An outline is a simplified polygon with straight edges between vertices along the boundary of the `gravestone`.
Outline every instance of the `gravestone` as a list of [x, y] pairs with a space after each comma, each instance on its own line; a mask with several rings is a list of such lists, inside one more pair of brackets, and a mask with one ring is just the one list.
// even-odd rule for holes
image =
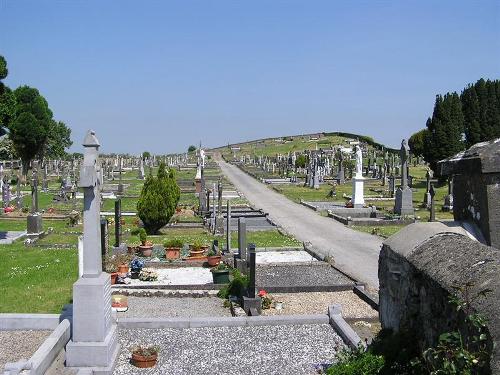
[[4, 209], [8, 207], [10, 203], [10, 182], [8, 177], [6, 176], [8, 175], [4, 175], [2, 181], [2, 186], [1, 191], [2, 189], [2, 195], [3, 207]]
[[356, 158], [356, 173], [353, 179], [352, 202], [354, 208], [359, 208], [364, 206], [364, 178], [362, 175], [362, 152], [360, 146], [356, 145], [354, 150]]
[[454, 179], [450, 178], [448, 180], [448, 193], [445, 197], [444, 200], [444, 204], [442, 208], [442, 210], [446, 212], [453, 211], [453, 180]]
[[217, 202], [217, 214], [215, 220], [215, 233], [218, 234], [223, 235], [224, 233], [224, 216], [222, 210], [222, 193], [223, 195], [222, 181], [220, 177], [217, 184], [218, 199]]
[[235, 262], [234, 267], [241, 272], [246, 274], [247, 269], [246, 264], [247, 266], [247, 250], [246, 227], [246, 221], [245, 217], [239, 217], [238, 220], [238, 254], [235, 254]]
[[434, 222], [435, 220], [435, 201], [434, 199], [435, 195], [435, 191], [432, 183], [431, 183], [429, 188], [430, 204], [430, 213], [429, 222]]
[[423, 203], [424, 207], [429, 208], [431, 207], [431, 193], [430, 195], [431, 180], [433, 177], [433, 173], [431, 169], [429, 168], [427, 168], [426, 177], [426, 191], [424, 195], [424, 201]]
[[83, 274], [73, 285], [73, 299], [72, 338], [66, 347], [66, 367], [84, 368], [98, 374], [112, 374], [119, 351], [119, 346], [117, 342], [117, 326], [111, 314], [111, 283], [109, 274], [102, 272], [102, 267], [100, 221], [100, 196], [101, 182], [99, 178], [97, 158], [100, 145], [93, 131], [89, 131], [86, 136], [83, 145], [85, 149], [83, 164], [80, 171], [80, 186], [84, 191], [83, 228]]
[[227, 200], [226, 205], [226, 252], [229, 253], [231, 252], [231, 226], [230, 228], [231, 222], [231, 207], [230, 202], [231, 201]]
[[21, 186], [21, 170], [19, 170], [17, 175], [16, 192], [16, 205], [18, 209], [21, 209], [22, 207], [23, 201], [22, 203]]
[[256, 245], [252, 243], [248, 245], [248, 253], [249, 257], [248, 266], [248, 272], [249, 282], [247, 290], [247, 295], [243, 297], [243, 308], [247, 315], [259, 315], [261, 311], [262, 302], [260, 297], [256, 297]]
[[142, 156], [140, 158], [140, 163], [138, 173], [138, 179], [143, 180], [144, 180], [145, 176], [144, 175], [144, 162]]
[[33, 164], [32, 179], [31, 196], [32, 200], [31, 205], [31, 209], [30, 213], [27, 217], [27, 238], [33, 240], [39, 238], [43, 233], [43, 229], [42, 216], [39, 211], [38, 202], [38, 178], [37, 169], [36, 163]]
[[118, 186], [117, 195], [123, 195], [124, 189], [122, 181], [122, 160], [120, 157], [119, 162], [119, 182]]
[[48, 167], [46, 163], [44, 163], [43, 169], [43, 173], [42, 190], [44, 192], [48, 192]]
[[402, 181], [401, 186], [397, 189], [394, 209], [394, 213], [402, 216], [409, 215], [414, 215], [414, 211], [412, 199], [412, 191], [408, 184], [408, 169], [409, 147], [405, 139], [402, 140], [400, 153], [401, 159], [401, 163]]

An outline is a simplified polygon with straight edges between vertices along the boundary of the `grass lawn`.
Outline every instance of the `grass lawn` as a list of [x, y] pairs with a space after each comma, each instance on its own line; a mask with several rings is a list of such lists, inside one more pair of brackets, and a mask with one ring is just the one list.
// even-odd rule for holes
[[0, 246], [0, 255], [2, 259], [0, 263], [0, 285], [2, 285], [2, 298], [0, 298], [0, 313], [14, 312], [19, 313], [59, 313], [64, 305], [71, 301], [72, 287], [77, 278], [77, 250], [43, 250], [35, 248], [25, 247], [22, 242], [17, 242], [10, 245]]

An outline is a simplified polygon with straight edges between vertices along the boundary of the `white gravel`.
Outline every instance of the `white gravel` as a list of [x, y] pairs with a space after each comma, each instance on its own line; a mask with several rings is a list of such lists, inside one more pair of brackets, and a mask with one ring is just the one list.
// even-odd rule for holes
[[[120, 330], [119, 341], [122, 346], [117, 365], [113, 374], [144, 374], [181, 375], [190, 374], [205, 375], [264, 374], [268, 375], [277, 374], [315, 374], [314, 366], [321, 363], [332, 363], [339, 349], [345, 345], [329, 324], [323, 325], [270, 326], [250, 327], [220, 327], [181, 329], [164, 329]], [[139, 345], [156, 345], [160, 347], [159, 361], [156, 367], [149, 369], [137, 369], [130, 364], [130, 348]]]
[[340, 292], [320, 292], [298, 293], [271, 293], [273, 300], [283, 302], [283, 307], [281, 311], [273, 308], [262, 311], [262, 315], [279, 315], [312, 314], [323, 314], [327, 313], [328, 306], [337, 303], [342, 305], [343, 317], [347, 319], [378, 319], [378, 312], [375, 310], [351, 291], [344, 291]]
[[272, 251], [256, 252], [256, 263], [259, 264], [279, 263], [300, 262], [314, 262], [318, 261], [307, 252], [303, 250], [289, 250], [285, 251]]
[[223, 308], [223, 300], [216, 297], [207, 297], [195, 298], [183, 297], [179, 298], [171, 297], [138, 297], [128, 296], [128, 304], [129, 308], [127, 312], [122, 313], [118, 313], [118, 317], [174, 317], [182, 317], [186, 318], [195, 317], [231, 316], [230, 308]]
[[0, 370], [2, 370], [7, 362], [16, 362], [22, 359], [28, 360], [51, 333], [51, 331], [36, 331], [31, 330], [27, 331], [0, 331]]
[[149, 285], [147, 286], [156, 285], [202, 285], [214, 282], [209, 268], [195, 267], [180, 267], [178, 268], [154, 268], [158, 275], [158, 280], [154, 282], [145, 282], [138, 279], [131, 279], [130, 285]]

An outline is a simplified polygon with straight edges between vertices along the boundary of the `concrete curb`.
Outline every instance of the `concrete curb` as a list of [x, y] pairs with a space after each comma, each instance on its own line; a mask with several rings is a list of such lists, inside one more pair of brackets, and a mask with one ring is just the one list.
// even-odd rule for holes
[[16, 374], [23, 370], [29, 370], [29, 374], [34, 375], [43, 375], [52, 364], [55, 359], [64, 348], [70, 338], [70, 325], [69, 321], [65, 319], [60, 323], [50, 335], [42, 344], [28, 361], [21, 361], [14, 363], [7, 363], [5, 366], [5, 374]]
[[329, 321], [332, 326], [338, 333], [342, 338], [347, 345], [352, 348], [357, 348], [362, 341], [356, 332], [352, 328], [344, 319], [342, 316], [342, 308], [340, 304], [334, 304], [328, 308]]
[[316, 315], [299, 315], [277, 316], [232, 317], [217, 317], [195, 318], [151, 318], [147, 319], [141, 318], [118, 318], [117, 322], [120, 329], [136, 329], [140, 328], [151, 329], [173, 328], [180, 329], [210, 327], [231, 327], [254, 326], [302, 325], [307, 324], [329, 324], [329, 319], [327, 314], [318, 314]]
[[353, 289], [354, 294], [356, 294], [361, 299], [372, 307], [374, 310], [379, 311], [379, 305], [378, 300], [375, 299], [365, 291], [364, 285], [356, 285]]
[[60, 314], [25, 314], [5, 313], [0, 315], [0, 331], [19, 330], [53, 330], [57, 328], [59, 324]]

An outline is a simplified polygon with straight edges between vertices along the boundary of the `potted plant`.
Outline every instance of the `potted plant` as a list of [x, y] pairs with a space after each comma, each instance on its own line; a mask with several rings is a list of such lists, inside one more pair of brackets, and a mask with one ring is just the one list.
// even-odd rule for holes
[[132, 362], [134, 366], [141, 368], [148, 368], [152, 367], [156, 365], [159, 349], [157, 346], [153, 346], [147, 347], [139, 346], [132, 348]]
[[106, 255], [104, 262], [104, 268], [105, 272], [110, 273], [111, 283], [112, 285], [116, 283], [116, 281], [118, 274], [118, 270], [115, 262], [114, 261], [113, 257]]
[[131, 278], [134, 279], [138, 279], [139, 277], [139, 275], [145, 264], [145, 263], [143, 260], [136, 257], [131, 261], [130, 265], [131, 271]]
[[228, 266], [224, 263], [218, 263], [220, 264], [216, 267], [211, 269], [214, 284], [226, 284], [230, 282], [229, 277], [230, 267]]
[[118, 274], [127, 274], [129, 270], [129, 264], [131, 260], [131, 256], [129, 254], [121, 253], [113, 256], [114, 261], [117, 267], [117, 270]]
[[179, 259], [180, 257], [181, 248], [183, 247], [183, 243], [181, 240], [177, 239], [173, 239], [168, 241], [164, 243], [166, 253], [165, 254], [167, 260], [172, 260]]
[[205, 246], [201, 241], [197, 240], [191, 245], [190, 253], [190, 257], [203, 257], [205, 251], [208, 246]]
[[207, 259], [208, 265], [212, 267], [216, 266], [220, 263], [221, 259], [221, 255], [219, 251], [218, 244], [218, 240], [214, 240], [213, 243], [211, 250], [209, 251], [207, 255]]
[[139, 237], [141, 244], [140, 246], [139, 244], [139, 249], [141, 252], [142, 256], [147, 257], [151, 257], [152, 253], [153, 246], [151, 242], [147, 240], [147, 234], [145, 229], [142, 227], [139, 231]]

